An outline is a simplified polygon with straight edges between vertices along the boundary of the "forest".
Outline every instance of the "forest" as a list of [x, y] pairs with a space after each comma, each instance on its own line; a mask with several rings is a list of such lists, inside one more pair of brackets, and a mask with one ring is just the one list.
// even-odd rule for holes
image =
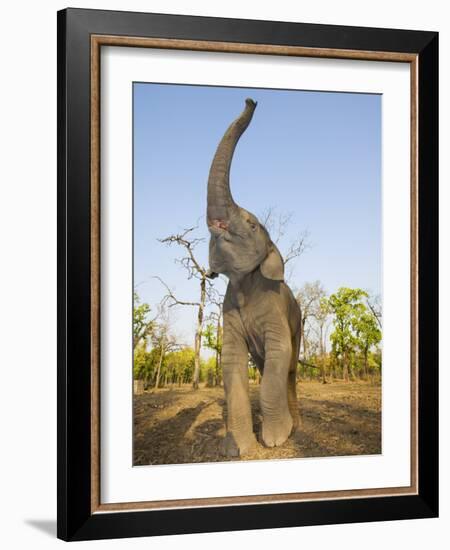
[[[194, 388], [221, 386], [221, 361], [223, 316], [222, 307], [223, 297], [216, 283], [208, 277], [208, 269], [199, 262], [197, 251], [205, 240], [196, 236], [198, 228], [193, 227], [158, 240], [163, 246], [177, 247], [175, 260], [179, 265], [181, 275], [195, 281], [193, 295], [187, 299], [176, 296], [169, 285], [156, 274], [152, 279], [161, 286], [162, 298], [154, 308], [140, 298], [137, 288], [134, 292], [133, 331], [135, 387], [144, 390], [187, 385]], [[296, 288], [292, 270], [286, 269], [290, 285], [302, 311], [302, 341], [297, 369], [298, 380], [316, 380], [326, 384], [337, 380], [350, 381], [355, 379], [380, 381], [382, 366], [381, 350], [382, 322], [381, 300], [364, 289], [342, 287], [329, 294], [320, 281], [305, 282], [300, 288]], [[286, 243], [282, 240], [291, 221], [291, 215], [277, 214], [273, 208], [262, 214], [264, 225], [269, 228], [277, 245], [284, 244], [283, 256], [286, 268], [293, 265], [311, 247], [308, 233], [303, 231]], [[187, 306], [192, 309], [196, 325], [193, 341], [188, 343], [178, 336], [170, 320], [170, 309]], [[249, 355], [249, 380], [257, 384], [260, 380], [260, 376]]]
[[[319, 280], [303, 285], [295, 295], [302, 311], [303, 330], [301, 350], [297, 370], [298, 379], [318, 380], [324, 383], [340, 380], [348, 381], [357, 379], [379, 381], [381, 377], [381, 312], [378, 300], [362, 289], [341, 287], [335, 293], [327, 295]], [[149, 304], [140, 302], [139, 295], [134, 293], [134, 379], [142, 381], [144, 390], [186, 384], [192, 385], [195, 390], [202, 384], [208, 387], [221, 386], [221, 368], [222, 314], [221, 303], [217, 303], [216, 311], [210, 313], [208, 318], [199, 326], [193, 345], [179, 343], [176, 336], [164, 320], [164, 310], [154, 317]], [[249, 380], [255, 383], [260, 382], [260, 376], [249, 355]], [[205, 348], [212, 352], [208, 358], [203, 357], [201, 351]], [[195, 305], [201, 315], [201, 303]]]

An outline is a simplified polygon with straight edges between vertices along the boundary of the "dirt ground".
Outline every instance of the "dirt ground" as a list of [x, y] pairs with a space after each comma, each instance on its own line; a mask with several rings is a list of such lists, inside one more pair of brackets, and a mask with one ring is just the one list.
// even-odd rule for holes
[[[266, 448], [259, 444], [256, 451], [244, 459], [272, 459], [377, 454], [381, 453], [381, 385], [364, 382], [335, 382], [327, 384], [316, 382], [300, 382], [298, 386], [299, 406], [301, 423], [300, 428], [284, 445], [276, 448]], [[134, 465], [215, 462], [240, 459], [224, 457], [221, 453], [221, 445], [224, 434], [224, 391], [222, 387], [204, 388], [195, 391], [187, 387], [163, 389], [134, 396]], [[251, 384], [250, 392], [255, 433], [259, 433], [261, 418], [258, 399], [260, 386]]]

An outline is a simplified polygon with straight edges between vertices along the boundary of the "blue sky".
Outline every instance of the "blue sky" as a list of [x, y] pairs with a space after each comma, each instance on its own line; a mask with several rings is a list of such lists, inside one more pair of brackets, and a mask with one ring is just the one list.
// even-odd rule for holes
[[[207, 267], [208, 232], [205, 221], [207, 177], [214, 152], [226, 128], [242, 112], [245, 98], [250, 97], [258, 102], [252, 122], [238, 144], [232, 164], [231, 185], [234, 198], [239, 204], [258, 216], [271, 206], [279, 213], [292, 213], [291, 222], [279, 247], [282, 253], [297, 234], [308, 230], [311, 248], [300, 257], [290, 278], [291, 287], [299, 288], [307, 281], [320, 280], [329, 293], [342, 286], [365, 288], [375, 294], [381, 293], [381, 95], [364, 94], [194, 86], [134, 83], [134, 283], [139, 295], [154, 308], [166, 292], [161, 283], [151, 277], [158, 274], [182, 300], [196, 300], [198, 293], [196, 280], [187, 280], [182, 267], [174, 261], [183, 250], [165, 246], [156, 240], [198, 224], [197, 236], [206, 240], [196, 248], [200, 261]], [[171, 320], [181, 342], [191, 343], [196, 311], [188, 307], [172, 308]]]

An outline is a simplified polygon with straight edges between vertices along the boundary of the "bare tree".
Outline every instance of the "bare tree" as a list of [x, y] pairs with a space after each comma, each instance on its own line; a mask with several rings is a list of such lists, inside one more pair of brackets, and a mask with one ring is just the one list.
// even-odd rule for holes
[[274, 243], [277, 244], [281, 241], [285, 234], [288, 227], [292, 220], [293, 214], [292, 212], [284, 212], [278, 213], [276, 207], [270, 206], [263, 211], [260, 217], [262, 225], [264, 225], [269, 232]]
[[308, 335], [310, 331], [310, 319], [320, 317], [320, 306], [321, 300], [327, 295], [320, 281], [316, 281], [312, 283], [305, 283], [301, 289], [296, 294], [296, 299], [300, 306], [302, 314], [303, 353], [303, 357], [306, 361], [308, 357]]
[[[155, 389], [156, 389], [160, 386], [161, 372], [164, 359], [167, 353], [175, 350], [179, 347], [173, 335], [169, 333], [170, 321], [168, 312], [161, 303], [158, 307], [158, 312], [157, 316], [159, 320], [158, 324], [154, 326], [151, 335], [151, 339], [153, 348], [159, 351], [159, 356], [155, 374], [154, 373], [153, 381]], [[148, 379], [144, 382], [148, 385]]]
[[[279, 247], [282, 255], [285, 266], [290, 262], [298, 258], [307, 250], [311, 247], [309, 239], [309, 232], [305, 230], [298, 232], [289, 242], [285, 242], [285, 237], [289, 226], [293, 220], [293, 212], [278, 212], [276, 208], [272, 206], [263, 211], [260, 217], [262, 223], [266, 228], [271, 236], [272, 241]], [[286, 276], [287, 281], [292, 276], [293, 268], [291, 268]]]
[[208, 319], [215, 328], [215, 336], [209, 339], [209, 347], [215, 351], [215, 384], [216, 386], [221, 384], [221, 359], [222, 351], [223, 329], [223, 302], [224, 298], [223, 294], [219, 293], [216, 289], [212, 288], [209, 297], [209, 301], [210, 305], [214, 306], [215, 310], [209, 312]]
[[371, 296], [368, 292], [367, 304], [378, 324], [380, 329], [382, 329], [382, 309], [381, 296], [379, 295]]
[[175, 244], [180, 246], [186, 251], [186, 255], [176, 260], [179, 263], [188, 271], [188, 279], [196, 278], [199, 282], [199, 297], [198, 301], [189, 301], [181, 300], [177, 298], [167, 284], [161, 278], [155, 277], [165, 286], [167, 293], [162, 300], [170, 307], [177, 305], [192, 306], [197, 308], [197, 323], [194, 344], [195, 357], [193, 383], [193, 388], [197, 390], [199, 386], [200, 368], [200, 353], [202, 341], [202, 334], [205, 308], [209, 289], [209, 271], [199, 263], [194, 253], [196, 246], [205, 240], [191, 236], [193, 232], [198, 228], [196, 226], [184, 230], [182, 233], [171, 235], [158, 241], [169, 246]]
[[331, 312], [324, 289], [322, 287], [321, 289], [323, 293], [321, 297], [318, 293], [318, 297], [313, 306], [311, 315], [315, 320], [315, 325], [314, 329], [316, 333], [319, 343], [320, 368], [323, 384], [327, 383], [326, 374], [325, 358], [326, 354], [326, 342]]

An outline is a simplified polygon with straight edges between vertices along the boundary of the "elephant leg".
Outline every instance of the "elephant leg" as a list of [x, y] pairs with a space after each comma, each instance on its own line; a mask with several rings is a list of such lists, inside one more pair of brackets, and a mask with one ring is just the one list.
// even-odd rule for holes
[[262, 438], [265, 445], [271, 447], [282, 445], [287, 439], [291, 433], [294, 425], [289, 406], [288, 397], [288, 378], [292, 360], [292, 344], [290, 335], [288, 333], [267, 341], [266, 346], [264, 370], [261, 386], [261, 406], [263, 417]]
[[293, 420], [293, 428], [294, 432], [299, 427], [300, 423], [297, 395], [297, 369], [300, 340], [300, 335], [293, 337], [293, 346], [291, 363], [288, 375], [288, 407]]
[[256, 444], [256, 440], [253, 429], [248, 382], [248, 348], [242, 333], [239, 329], [239, 322], [233, 322], [233, 318], [229, 319], [224, 315], [224, 334], [222, 358], [223, 379], [227, 405], [227, 418], [226, 423], [227, 433], [225, 438], [223, 451], [226, 456], [242, 456], [249, 453]]

